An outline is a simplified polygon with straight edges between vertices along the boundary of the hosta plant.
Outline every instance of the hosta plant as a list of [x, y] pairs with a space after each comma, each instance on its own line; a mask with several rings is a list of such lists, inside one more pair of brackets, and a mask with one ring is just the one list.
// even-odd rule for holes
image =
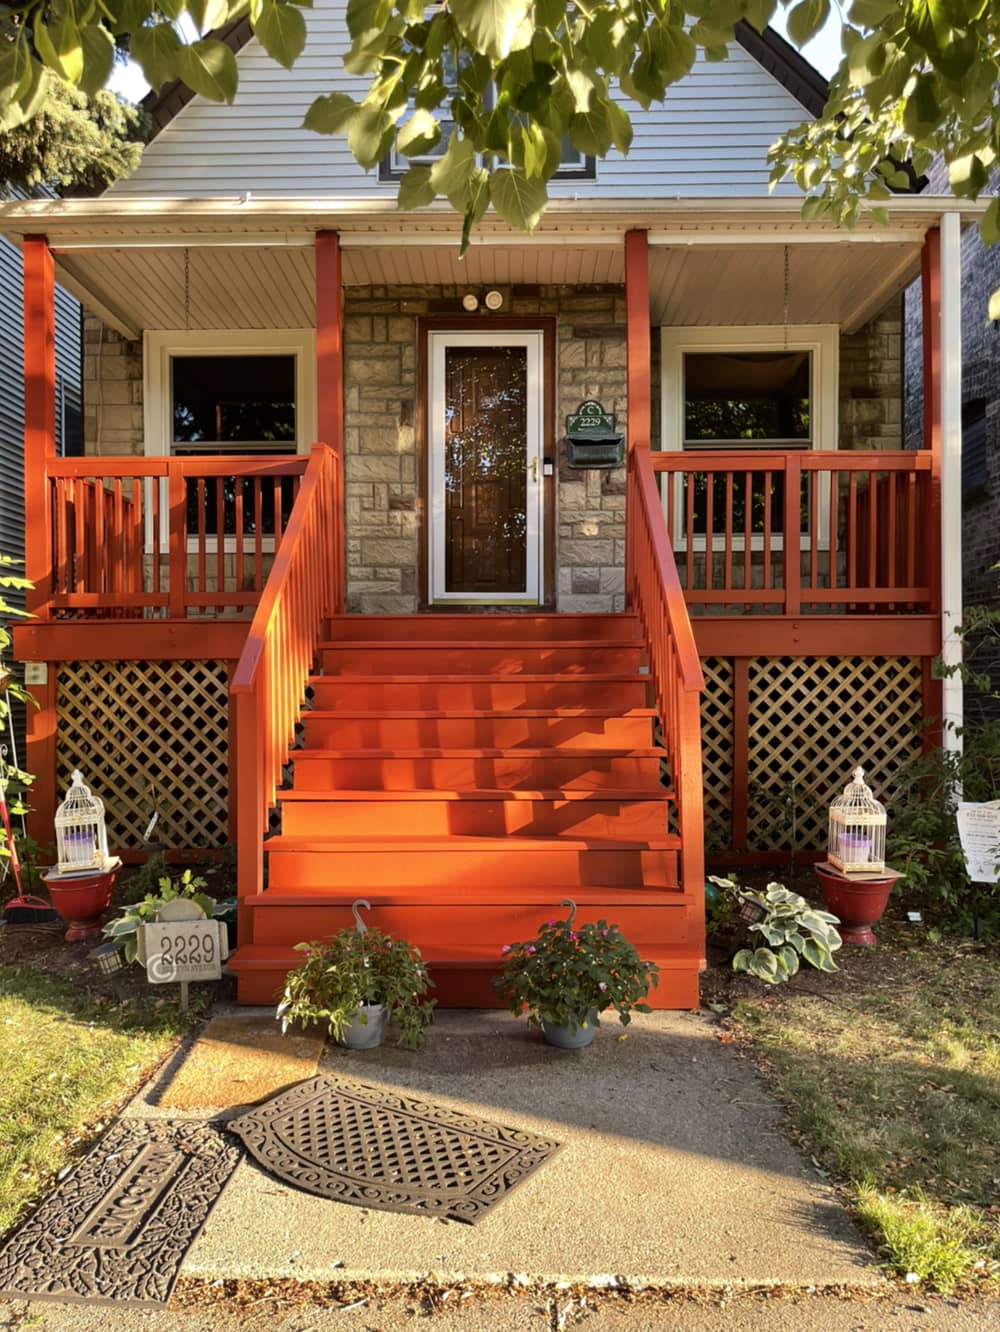
[[568, 920], [549, 920], [532, 940], [503, 946], [504, 967], [492, 984], [503, 994], [516, 1017], [527, 1011], [529, 1025], [539, 1026], [545, 1023], [572, 1028], [586, 1026], [591, 1016], [613, 1008], [622, 1024], [628, 1025], [632, 1011], [647, 1013], [650, 1006], [641, 1001], [658, 982], [658, 969], [654, 963], [643, 961], [634, 946], [625, 938], [618, 926], [603, 920], [576, 926], [572, 914]]
[[404, 940], [394, 938], [371, 926], [362, 933], [354, 929], [345, 929], [323, 941], [296, 944], [296, 949], [305, 955], [303, 964], [289, 972], [276, 1015], [285, 1031], [291, 1022], [325, 1024], [335, 1040], [340, 1040], [345, 1028], [366, 1018], [357, 1011], [368, 1005], [382, 1005], [399, 1027], [400, 1045], [417, 1050], [423, 1043], [425, 1030], [432, 1020], [434, 1001], [425, 998], [429, 986], [433, 985], [418, 949]]
[[179, 898], [192, 901], [204, 911], [206, 918], [216, 913], [216, 901], [204, 891], [208, 887], [205, 879], [192, 873], [191, 869], [185, 869], [176, 881], [166, 872], [158, 878], [157, 893], [148, 893], [139, 901], [127, 905], [120, 914], [103, 927], [104, 936], [116, 942], [124, 949], [126, 960], [130, 963], [137, 961], [138, 947], [138, 930], [141, 925], [155, 923], [160, 908], [166, 903]]
[[840, 921], [835, 915], [813, 908], [803, 897], [772, 881], [762, 893], [742, 891], [743, 899], [757, 904], [764, 912], [762, 919], [748, 926], [750, 933], [759, 935], [762, 941], [758, 946], [743, 948], [733, 958], [734, 971], [751, 973], [766, 984], [777, 984], [787, 981], [797, 973], [802, 960], [822, 971], [831, 972], [837, 970], [833, 955], [841, 946], [841, 938], [836, 928]]

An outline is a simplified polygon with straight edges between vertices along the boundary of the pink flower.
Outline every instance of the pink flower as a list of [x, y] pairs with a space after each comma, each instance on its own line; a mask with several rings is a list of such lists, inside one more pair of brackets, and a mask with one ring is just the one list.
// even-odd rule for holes
[[534, 955], [537, 949], [532, 945], [528, 945], [525, 950], [528, 955]]
[[602, 981], [599, 985], [599, 990], [603, 992], [607, 990], [607, 984]]
[[570, 938], [572, 942], [577, 942], [579, 938], [578, 934], [575, 932], [570, 932]]
[[510, 945], [504, 944], [501, 949], [501, 954], [504, 955], [508, 954], [511, 950]]
[[608, 929], [604, 929], [602, 932], [602, 937], [606, 938], [610, 935]]
[[549, 919], [546, 924], [550, 927], [554, 926], [557, 922], [553, 919]]

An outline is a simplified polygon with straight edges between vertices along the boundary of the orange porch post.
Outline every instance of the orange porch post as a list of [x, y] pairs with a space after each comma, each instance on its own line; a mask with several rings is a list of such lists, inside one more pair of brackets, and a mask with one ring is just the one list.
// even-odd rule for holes
[[[316, 341], [317, 375], [317, 418], [319, 439], [333, 450], [342, 466], [344, 458], [343, 306], [342, 257], [337, 233], [322, 231], [316, 234], [315, 245]], [[341, 572], [334, 590], [334, 605], [329, 609], [336, 614], [343, 610], [345, 593], [344, 582], [346, 566], [343, 558], [345, 541], [343, 485], [338, 488], [334, 538], [341, 553], [334, 566]]]
[[[941, 545], [942, 523], [941, 490], [942, 434], [941, 401], [941, 232], [936, 226], [927, 232], [921, 254], [922, 338], [923, 364], [923, 448], [932, 456], [927, 521], [928, 539], [925, 546], [928, 561], [927, 580], [930, 591], [930, 610], [938, 616], [941, 611]], [[933, 719], [933, 724], [924, 730], [923, 741], [925, 750], [941, 744], [943, 735], [942, 727], [943, 699], [941, 680], [932, 677], [930, 658], [923, 661], [923, 695], [925, 715]]]
[[[25, 576], [35, 585], [26, 595], [26, 607], [37, 619], [49, 620], [52, 585], [51, 511], [48, 496], [48, 464], [56, 455], [55, 377], [55, 282], [53, 257], [45, 236], [27, 236], [23, 243]], [[48, 662], [45, 682], [31, 686], [38, 708], [28, 706], [25, 766], [37, 776], [31, 792], [30, 834], [43, 846], [52, 840], [56, 800], [56, 665]]]
[[637, 443], [651, 444], [651, 361], [648, 240], [646, 231], [636, 230], [625, 234], [625, 266], [628, 448]]

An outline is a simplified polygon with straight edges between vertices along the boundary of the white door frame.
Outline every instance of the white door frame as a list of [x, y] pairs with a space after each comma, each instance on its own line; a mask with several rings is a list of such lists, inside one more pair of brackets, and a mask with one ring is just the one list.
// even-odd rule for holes
[[[543, 505], [544, 487], [542, 459], [544, 436], [543, 330], [499, 330], [488, 331], [434, 330], [428, 333], [428, 386], [429, 518], [428, 547], [429, 597], [430, 603], [543, 605], [544, 537]], [[501, 346], [525, 347], [527, 354], [526, 454], [526, 591], [504, 595], [445, 591], [446, 548], [445, 435], [445, 349], [450, 346], [491, 348]]]

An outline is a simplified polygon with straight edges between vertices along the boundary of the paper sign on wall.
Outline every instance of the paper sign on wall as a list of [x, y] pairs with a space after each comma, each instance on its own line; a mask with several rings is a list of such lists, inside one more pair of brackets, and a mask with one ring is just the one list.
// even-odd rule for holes
[[966, 802], [958, 804], [957, 819], [959, 837], [969, 876], [974, 883], [994, 883], [997, 879], [997, 867], [1000, 862], [1000, 801], [979, 803]]

